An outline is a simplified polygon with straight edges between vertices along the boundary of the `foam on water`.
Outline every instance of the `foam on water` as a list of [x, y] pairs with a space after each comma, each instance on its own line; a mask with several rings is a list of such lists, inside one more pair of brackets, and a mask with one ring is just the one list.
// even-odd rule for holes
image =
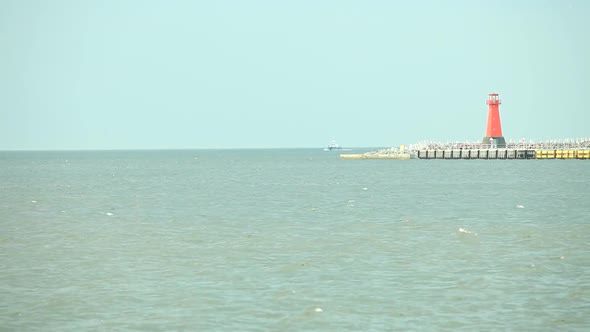
[[458, 232], [466, 234], [470, 234], [476, 236], [477, 236], [477, 233], [467, 230], [461, 227], [458, 230]]

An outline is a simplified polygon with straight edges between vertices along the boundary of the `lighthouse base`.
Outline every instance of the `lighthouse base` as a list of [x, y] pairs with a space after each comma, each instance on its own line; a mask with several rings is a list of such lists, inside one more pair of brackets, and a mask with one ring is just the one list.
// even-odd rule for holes
[[506, 146], [506, 142], [504, 137], [503, 136], [497, 137], [489, 137], [487, 136], [483, 138], [482, 143], [485, 144], [490, 144], [490, 139], [493, 139], [492, 143], [492, 147], [497, 148], [505, 148]]

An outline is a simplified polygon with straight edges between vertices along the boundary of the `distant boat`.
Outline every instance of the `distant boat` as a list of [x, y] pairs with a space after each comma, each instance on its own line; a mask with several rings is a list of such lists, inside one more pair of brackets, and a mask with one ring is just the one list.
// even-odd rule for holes
[[342, 150], [341, 146], [339, 146], [335, 141], [331, 141], [333, 142], [329, 144], [328, 145], [325, 149], [324, 147], [324, 151], [335, 151]]

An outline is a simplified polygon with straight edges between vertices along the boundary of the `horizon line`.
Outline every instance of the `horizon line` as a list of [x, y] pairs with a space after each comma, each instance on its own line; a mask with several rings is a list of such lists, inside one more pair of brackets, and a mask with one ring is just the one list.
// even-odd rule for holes
[[[322, 150], [326, 147], [217, 147], [213, 148], [101, 148], [79, 149], [76, 148], [72, 149], [67, 148], [63, 149], [55, 149], [51, 148], [47, 149], [0, 149], [0, 152], [65, 152], [102, 151], [168, 151], [177, 151], [182, 150], [186, 151], [195, 150], [284, 150], [307, 149], [315, 149]], [[360, 147], [362, 146], [350, 147], [346, 146], [341, 149], [363, 149], [382, 148], [385, 146], [368, 146]]]

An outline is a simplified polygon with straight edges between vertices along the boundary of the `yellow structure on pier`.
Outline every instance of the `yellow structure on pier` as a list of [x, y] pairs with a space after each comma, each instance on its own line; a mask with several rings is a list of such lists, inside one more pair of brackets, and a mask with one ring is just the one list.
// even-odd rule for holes
[[590, 150], [583, 150], [535, 150], [535, 158], [538, 159], [590, 159]]

